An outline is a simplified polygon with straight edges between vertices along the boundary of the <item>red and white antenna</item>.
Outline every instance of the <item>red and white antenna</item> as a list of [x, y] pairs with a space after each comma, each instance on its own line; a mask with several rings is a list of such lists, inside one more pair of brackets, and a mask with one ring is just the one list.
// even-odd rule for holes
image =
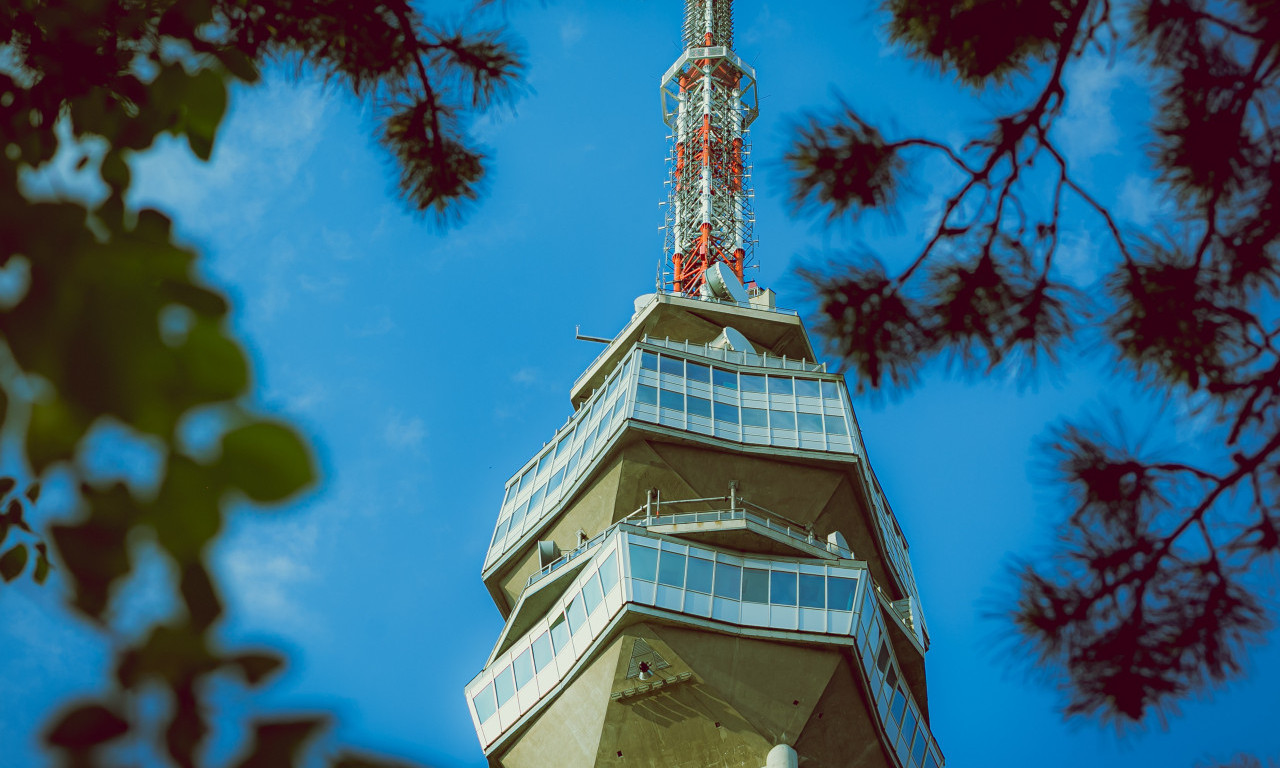
[[751, 204], [748, 127], [758, 114], [755, 72], [732, 52], [732, 0], [685, 0], [684, 52], [664, 76], [661, 91], [664, 121], [672, 131], [673, 148], [669, 156], [670, 173], [665, 234], [663, 288], [678, 294], [709, 297], [715, 294], [707, 284], [708, 270], [720, 263], [733, 274], [740, 285], [752, 258], [754, 213]]

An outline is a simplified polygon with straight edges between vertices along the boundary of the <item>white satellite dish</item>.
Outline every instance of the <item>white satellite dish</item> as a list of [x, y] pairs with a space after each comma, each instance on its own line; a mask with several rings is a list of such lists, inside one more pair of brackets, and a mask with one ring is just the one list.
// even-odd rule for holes
[[726, 327], [719, 336], [708, 345], [714, 349], [722, 349], [726, 348], [734, 351], [756, 353], [756, 351], [751, 343], [742, 333], [731, 327]]
[[721, 262], [717, 262], [705, 271], [705, 283], [716, 298], [733, 301], [739, 303], [748, 303], [750, 298], [742, 284], [734, 273]]

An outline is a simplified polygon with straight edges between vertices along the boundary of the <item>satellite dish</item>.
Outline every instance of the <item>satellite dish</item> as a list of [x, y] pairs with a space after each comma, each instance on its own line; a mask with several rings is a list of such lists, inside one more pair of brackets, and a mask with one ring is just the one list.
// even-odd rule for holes
[[750, 298], [742, 284], [731, 270], [727, 268], [723, 262], [717, 262], [705, 271], [705, 283], [716, 298], [742, 303], [748, 303]]
[[731, 327], [726, 327], [717, 338], [708, 345], [715, 349], [729, 349], [734, 351], [756, 353], [756, 351], [751, 343], [742, 333]]

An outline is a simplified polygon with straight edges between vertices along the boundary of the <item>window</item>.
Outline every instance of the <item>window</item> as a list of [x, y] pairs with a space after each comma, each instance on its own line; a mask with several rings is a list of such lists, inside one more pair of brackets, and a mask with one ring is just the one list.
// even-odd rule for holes
[[828, 600], [827, 607], [833, 610], [848, 611], [852, 610], [857, 581], [853, 579], [831, 576], [828, 580]]
[[799, 574], [799, 603], [802, 607], [813, 608], [825, 608], [825, 580], [822, 576], [810, 574]]
[[516, 688], [521, 689], [531, 680], [534, 674], [533, 657], [533, 652], [531, 647], [519, 655], [513, 663], [513, 669], [515, 676]]
[[820, 387], [818, 380], [804, 379], [795, 379], [795, 394], [798, 396], [819, 398], [821, 396]]
[[738, 387], [738, 374], [732, 371], [716, 368], [714, 368], [712, 377], [714, 385], [736, 390]]
[[837, 416], [827, 415], [824, 417], [826, 430], [827, 434], [840, 435], [846, 435], [848, 434], [845, 422], [843, 416]]
[[688, 560], [687, 583], [687, 589], [703, 593], [710, 594], [712, 590], [713, 570], [713, 562], [691, 555]]
[[690, 415], [700, 416], [709, 419], [711, 418], [711, 401], [691, 395], [688, 398], [688, 411]]
[[643, 351], [641, 354], [641, 368], [654, 371], [658, 370], [658, 359], [656, 354], [648, 351]]
[[821, 389], [823, 398], [831, 400], [839, 400], [839, 397], [837, 383], [832, 381], [821, 381]]
[[663, 551], [659, 563], [658, 582], [664, 585], [676, 587], [683, 587], [685, 574], [685, 556], [667, 551]]
[[585, 604], [586, 613], [589, 615], [598, 607], [603, 598], [603, 593], [600, 586], [599, 580], [594, 573], [587, 581], [583, 587], [582, 594]]
[[912, 736], [914, 732], [917, 721], [916, 715], [911, 707], [907, 707], [905, 711], [905, 718], [902, 730], [903, 737], [907, 746], [910, 745]]
[[494, 679], [495, 692], [497, 697], [497, 703], [499, 707], [506, 703], [515, 692], [514, 682], [509, 665], [499, 672]]
[[554, 655], [551, 642], [551, 637], [549, 632], [543, 632], [533, 643], [531, 647], [533, 654], [536, 671], [541, 671], [553, 659]]
[[643, 384], [637, 385], [637, 402], [642, 404], [657, 405], [658, 395], [655, 387]]
[[560, 613], [555, 620], [550, 628], [550, 632], [555, 653], [559, 654], [565, 650], [569, 645], [570, 635], [569, 627], [566, 622], [564, 614]]
[[517, 492], [521, 492], [525, 490], [534, 478], [534, 472], [526, 472], [520, 479]]
[[710, 367], [693, 361], [687, 361], [687, 378], [691, 381], [697, 381], [706, 383], [710, 381]]
[[820, 414], [799, 413], [797, 416], [798, 426], [801, 431], [816, 433], [821, 434], [823, 430], [823, 418]]
[[793, 395], [793, 379], [789, 377], [768, 376], [768, 391], [771, 394], [788, 395]]
[[715, 405], [715, 420], [730, 424], [737, 425], [739, 420], [739, 412], [737, 407], [732, 405], [716, 402]]
[[783, 571], [772, 571], [770, 581], [770, 603], [794, 606], [797, 602], [797, 574]]
[[890, 661], [890, 654], [886, 644], [882, 644], [877, 658], [877, 668], [881, 674], [885, 673]]
[[715, 589], [714, 594], [719, 597], [735, 600], [741, 599], [741, 568], [730, 564], [717, 562], [715, 566]]
[[768, 421], [767, 411], [763, 409], [745, 407], [741, 408], [742, 422], [743, 427], [768, 427]]
[[760, 393], [766, 392], [765, 383], [765, 376], [759, 375], [742, 373], [740, 377], [741, 387], [741, 392]]
[[605, 396], [604, 396], [606, 400], [612, 398], [617, 389], [620, 377], [615, 377], [611, 379], [607, 386]]
[[632, 577], [652, 582], [656, 580], [657, 562], [657, 550], [633, 544], [629, 547], [631, 572]]
[[660, 404], [662, 408], [684, 411], [684, 394], [664, 388], [660, 390]]
[[898, 723], [902, 718], [906, 700], [902, 690], [899, 688], [895, 690], [890, 713], [894, 723]]
[[494, 691], [493, 684], [489, 683], [473, 698], [473, 702], [479, 721], [485, 722], [496, 713], [496, 702], [494, 696]]
[[559, 458], [569, 445], [571, 440], [571, 436], [567, 435], [556, 445], [554, 452], [554, 458]]
[[796, 426], [795, 413], [788, 411], [782, 411], [772, 410], [771, 413], [772, 424], [774, 429], [790, 430], [794, 431]]
[[609, 555], [602, 564], [599, 571], [600, 578], [602, 582], [604, 594], [609, 594], [617, 584], [619, 580], [617, 571], [616, 552]]
[[527, 501], [520, 506], [512, 516], [510, 528], [513, 532], [518, 531], [520, 525], [523, 521], [525, 514], [528, 510], [529, 506], [529, 502]]
[[493, 539], [493, 546], [500, 546], [508, 530], [510, 522], [510, 517], [502, 521], [498, 526]]
[[743, 601], [758, 603], [768, 603], [769, 577], [769, 572], [761, 569], [743, 568], [742, 597]]
[[543, 500], [545, 496], [546, 486], [544, 483], [534, 492], [529, 501], [529, 509], [536, 510]]
[[553, 475], [547, 486], [547, 492], [550, 493], [554, 492], [562, 484], [565, 474], [565, 470], [563, 467]]
[[550, 468], [551, 463], [554, 458], [552, 452], [548, 451], [541, 457], [537, 465], [536, 472], [539, 476]]
[[662, 374], [669, 374], [682, 377], [684, 376], [684, 360], [663, 355], [659, 361], [659, 368]]
[[585, 623], [586, 615], [583, 604], [583, 598], [581, 592], [573, 597], [565, 612], [568, 619], [569, 627], [571, 633], [577, 633]]

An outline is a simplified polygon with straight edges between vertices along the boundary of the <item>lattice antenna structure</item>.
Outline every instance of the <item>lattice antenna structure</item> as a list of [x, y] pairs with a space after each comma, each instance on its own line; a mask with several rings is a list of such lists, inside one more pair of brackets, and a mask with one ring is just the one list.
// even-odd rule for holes
[[752, 265], [754, 251], [749, 128], [759, 111], [755, 71], [732, 52], [732, 0], [686, 0], [684, 27], [685, 51], [662, 78], [661, 98], [664, 121], [670, 130], [669, 177], [662, 278], [664, 289], [683, 295], [710, 296], [705, 274], [715, 263], [724, 263], [742, 284], [746, 268]]

